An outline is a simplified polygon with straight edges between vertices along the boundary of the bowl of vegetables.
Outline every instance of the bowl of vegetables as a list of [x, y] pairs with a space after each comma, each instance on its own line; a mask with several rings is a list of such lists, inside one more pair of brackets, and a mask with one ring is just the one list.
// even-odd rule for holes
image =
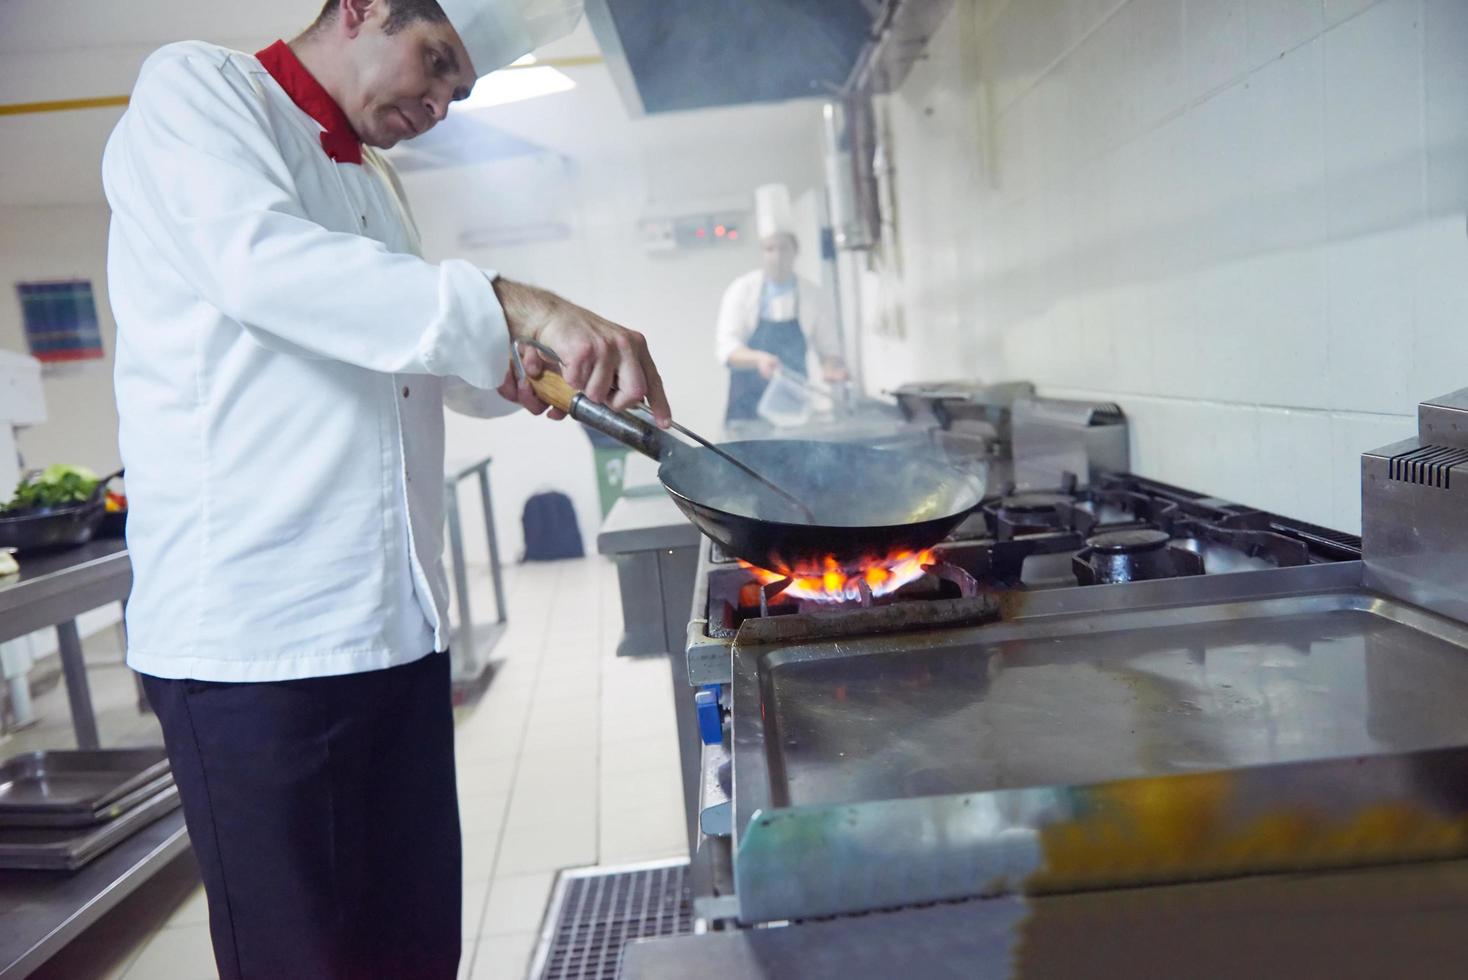
[[0, 548], [12, 548], [22, 552], [51, 550], [84, 544], [94, 536], [106, 514], [105, 496], [107, 484], [121, 473], [100, 478], [84, 467], [55, 465], [24, 479], [9, 502], [0, 507]]

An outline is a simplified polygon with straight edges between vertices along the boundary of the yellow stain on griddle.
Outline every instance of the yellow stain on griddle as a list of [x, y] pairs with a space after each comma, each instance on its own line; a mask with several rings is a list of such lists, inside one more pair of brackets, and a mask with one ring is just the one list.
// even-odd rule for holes
[[1348, 815], [1333, 814], [1296, 802], [1244, 816], [1233, 804], [1231, 778], [1228, 774], [1200, 774], [1191, 776], [1132, 781], [1082, 791], [1082, 816], [1041, 829], [1042, 868], [1025, 882], [1025, 890], [1037, 894], [1120, 886], [1231, 877], [1246, 874], [1324, 869], [1468, 855], [1468, 818], [1437, 815], [1412, 802], [1390, 801], [1365, 806]]

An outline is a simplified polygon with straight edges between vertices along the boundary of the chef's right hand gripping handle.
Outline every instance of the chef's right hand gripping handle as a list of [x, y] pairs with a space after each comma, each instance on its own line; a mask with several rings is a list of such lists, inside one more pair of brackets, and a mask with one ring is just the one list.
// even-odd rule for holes
[[546, 369], [539, 378], [528, 378], [530, 385], [538, 397], [548, 405], [565, 413], [576, 421], [595, 429], [656, 460], [661, 459], [666, 445], [661, 431], [653, 425], [628, 413], [619, 412], [605, 405], [592, 400], [573, 386], [560, 374]]

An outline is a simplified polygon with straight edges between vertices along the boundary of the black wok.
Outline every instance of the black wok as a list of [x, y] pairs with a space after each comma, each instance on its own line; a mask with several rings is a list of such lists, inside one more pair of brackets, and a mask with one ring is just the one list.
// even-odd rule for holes
[[663, 456], [658, 476], [676, 504], [702, 532], [730, 553], [762, 568], [783, 572], [821, 570], [827, 558], [850, 570], [900, 552], [923, 550], [946, 538], [983, 498], [983, 481], [973, 474], [908, 453], [853, 444], [790, 440], [724, 443], [720, 447], [810, 506], [818, 523], [810, 523], [782, 500], [705, 448], [681, 446]]
[[[942, 541], [983, 499], [984, 481], [977, 475], [928, 456], [855, 444], [792, 440], [745, 441], [721, 445], [718, 449], [685, 445], [638, 417], [592, 402], [549, 371], [533, 383], [541, 398], [584, 424], [608, 434], [660, 462], [659, 479], [679, 508], [698, 528], [730, 554], [762, 568], [782, 572], [822, 570], [829, 558], [849, 570], [903, 551], [919, 551]], [[786, 493], [776, 492], [722, 457], [720, 451], [731, 455]], [[787, 497], [795, 498], [811, 511], [807, 515]]]

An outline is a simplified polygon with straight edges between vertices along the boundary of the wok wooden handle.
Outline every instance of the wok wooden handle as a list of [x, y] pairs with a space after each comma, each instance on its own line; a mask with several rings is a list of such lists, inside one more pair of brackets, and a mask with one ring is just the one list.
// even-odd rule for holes
[[546, 404], [565, 413], [574, 420], [610, 436], [651, 458], [660, 460], [669, 447], [659, 430], [644, 420], [594, 401], [573, 386], [560, 374], [546, 369], [539, 378], [528, 378], [533, 391]]
[[574, 401], [581, 393], [556, 372], [546, 370], [537, 378], [527, 378], [536, 395], [549, 406], [571, 415]]

